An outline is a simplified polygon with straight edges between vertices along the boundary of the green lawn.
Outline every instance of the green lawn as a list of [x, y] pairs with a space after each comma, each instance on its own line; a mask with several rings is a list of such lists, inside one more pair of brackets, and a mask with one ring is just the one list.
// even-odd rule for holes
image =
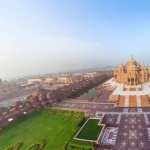
[[93, 140], [94, 141], [98, 139], [96, 138], [98, 138], [103, 127], [103, 125], [98, 125], [99, 121], [99, 119], [89, 119], [82, 129], [79, 133], [76, 138], [81, 139], [89, 140]]
[[41, 142], [43, 139], [47, 139], [48, 144], [47, 145], [45, 149], [46, 150], [64, 150], [65, 145], [72, 136], [77, 129], [79, 124], [83, 118], [83, 113], [71, 112], [66, 111], [50, 110], [43, 110], [45, 111], [35, 112], [29, 115], [18, 120], [7, 127], [0, 132], [0, 150], [3, 150], [9, 146], [16, 143], [20, 142], [24, 142], [25, 146], [24, 145], [23, 150], [27, 148], [30, 144]]

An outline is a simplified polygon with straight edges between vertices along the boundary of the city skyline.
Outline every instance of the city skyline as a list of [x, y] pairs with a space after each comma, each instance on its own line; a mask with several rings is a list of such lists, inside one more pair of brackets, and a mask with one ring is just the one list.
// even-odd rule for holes
[[0, 2], [0, 14], [1, 18], [0, 23], [0, 28], [1, 32], [0, 39], [1, 39], [0, 46], [0, 69], [1, 67], [0, 77], [8, 79], [18, 76], [56, 72], [92, 68], [99, 68], [110, 65], [115, 66], [118, 64], [123, 63], [132, 55], [138, 60], [150, 66], [149, 55], [150, 44], [149, 46], [150, 31], [149, 27], [150, 23], [150, 18], [149, 1], [134, 1], [122, 1], [116, 0], [108, 1], [100, 0], [102, 1], [95, 0], [94, 2], [88, 1], [62, 0], [50, 1], [46, 0], [42, 1], [29, 0], [25, 1], [20, 0], [7, 0]]

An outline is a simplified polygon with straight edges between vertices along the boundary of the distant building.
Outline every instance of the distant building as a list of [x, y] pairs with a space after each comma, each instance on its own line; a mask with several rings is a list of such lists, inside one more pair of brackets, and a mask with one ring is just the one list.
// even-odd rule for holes
[[42, 82], [42, 79], [38, 78], [36, 79], [29, 79], [27, 82], [27, 84], [31, 84], [40, 83]]
[[97, 74], [97, 72], [91, 72], [89, 73], [85, 73], [83, 76], [83, 77], [88, 79], [89, 78], [94, 78]]
[[141, 84], [145, 82], [149, 81], [150, 76], [150, 72], [149, 68], [143, 65], [141, 65], [134, 59], [132, 58], [128, 60], [127, 64], [121, 65], [114, 71], [114, 78], [115, 78], [117, 82], [122, 83], [128, 85], [136, 85]]
[[70, 76], [62, 76], [57, 78], [57, 83], [66, 84], [72, 84], [73, 82], [72, 77]]
[[45, 79], [44, 82], [45, 83], [51, 84], [56, 82], [56, 79], [53, 77], [49, 77]]

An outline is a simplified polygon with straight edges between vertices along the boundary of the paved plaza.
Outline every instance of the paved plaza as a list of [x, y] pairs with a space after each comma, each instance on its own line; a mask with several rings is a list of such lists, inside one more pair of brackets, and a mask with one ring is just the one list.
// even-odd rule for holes
[[122, 115], [121, 121], [119, 127], [119, 131], [118, 138], [116, 146], [116, 150], [128, 150], [126, 149], [135, 150], [140, 150], [144, 149], [146, 150], [150, 149], [150, 144], [148, 140], [148, 135], [147, 126], [145, 122], [144, 115], [142, 114], [125, 114], [127, 115]]
[[[149, 150], [150, 148], [150, 123], [149, 125], [150, 119], [150, 114], [144, 113], [132, 113], [128, 112], [130, 113], [121, 113], [113, 115], [109, 114], [106, 114], [103, 119], [103, 123], [107, 124], [106, 125], [106, 128], [102, 138], [101, 144], [98, 148], [97, 146], [97, 150]], [[110, 130], [107, 129], [111, 128], [112, 132], [114, 130], [110, 136], [108, 137], [105, 136], [109, 134], [110, 134]], [[111, 126], [112, 123], [112, 127]], [[117, 130], [118, 128], [118, 132]], [[108, 138], [108, 142], [107, 140]]]

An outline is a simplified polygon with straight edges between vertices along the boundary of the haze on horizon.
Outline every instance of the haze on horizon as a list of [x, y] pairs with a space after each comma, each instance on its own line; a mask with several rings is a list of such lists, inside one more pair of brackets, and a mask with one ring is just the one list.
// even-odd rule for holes
[[149, 7], [150, 3], [148, 0], [126, 0], [122, 1], [118, 0], [71, 0], [41, 0], [43, 1], [35, 0], [7, 0], [3, 1], [1, 0], [0, 3], [0, 68], [0, 78], [4, 78], [8, 79], [13, 77], [34, 74], [41, 74], [45, 73], [69, 70], [74, 70], [86, 68], [96, 68], [111, 65], [113, 66], [124, 62], [132, 55], [138, 60], [145, 63], [146, 65], [150, 65], [150, 61], [149, 57], [150, 53], [150, 11]]

